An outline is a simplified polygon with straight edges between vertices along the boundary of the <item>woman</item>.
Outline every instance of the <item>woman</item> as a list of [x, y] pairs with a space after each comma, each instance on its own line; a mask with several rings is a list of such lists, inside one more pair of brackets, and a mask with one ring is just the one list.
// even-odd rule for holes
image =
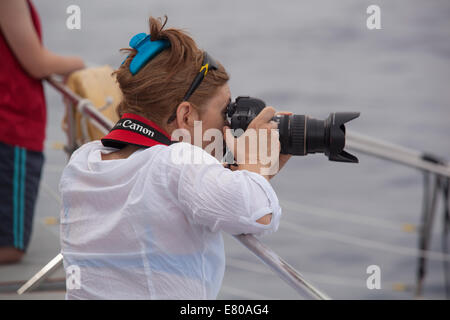
[[[201, 121], [203, 134], [208, 130], [228, 131], [225, 110], [231, 98], [227, 82], [229, 78], [224, 68], [203, 51], [199, 50], [192, 38], [181, 30], [164, 28], [160, 20], [150, 17], [150, 36], [139, 34], [131, 38], [129, 55], [115, 73], [124, 98], [117, 108], [120, 120], [103, 140], [87, 143], [75, 151], [63, 173], [60, 183], [63, 205], [61, 216], [61, 247], [69, 284], [66, 299], [215, 299], [220, 289], [225, 267], [223, 240], [220, 230], [232, 234], [253, 233], [259, 235], [275, 231], [278, 227], [281, 211], [276, 194], [268, 181], [272, 177], [259, 174], [264, 166], [259, 158], [254, 164], [241, 163], [231, 171], [205, 150], [205, 144], [194, 146], [186, 141], [173, 143], [172, 137], [181, 131], [195, 138], [196, 124]], [[275, 124], [269, 122], [276, 112], [268, 106], [254, 119], [249, 128], [266, 130], [278, 142], [272, 151], [279, 156], [279, 142]], [[253, 151], [235, 148], [246, 160], [255, 155]], [[227, 135], [227, 145], [232, 148], [245, 134], [237, 139]], [[289, 157], [280, 157], [280, 167]], [[203, 159], [200, 164], [192, 159]]]
[[17, 262], [21, 260], [28, 247], [31, 235], [35, 203], [44, 159], [43, 150], [43, 143], [45, 139], [46, 117], [46, 109], [43, 89], [41, 79], [51, 74], [66, 75], [71, 72], [84, 67], [83, 61], [77, 57], [65, 57], [54, 54], [48, 50], [42, 45], [40, 24], [38, 15], [31, 2], [24, 0], [1, 0], [0, 5], [0, 120], [1, 124], [0, 129], [0, 189], [2, 202], [0, 208], [0, 264]]

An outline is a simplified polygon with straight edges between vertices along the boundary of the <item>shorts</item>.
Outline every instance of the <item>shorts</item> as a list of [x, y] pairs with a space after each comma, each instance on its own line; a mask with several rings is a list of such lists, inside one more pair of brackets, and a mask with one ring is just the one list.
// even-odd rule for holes
[[41, 152], [33, 151], [17, 146], [8, 145], [0, 142], [0, 247], [14, 247], [25, 252], [30, 240], [32, 228], [34, 212], [39, 186], [44, 159], [44, 154]]

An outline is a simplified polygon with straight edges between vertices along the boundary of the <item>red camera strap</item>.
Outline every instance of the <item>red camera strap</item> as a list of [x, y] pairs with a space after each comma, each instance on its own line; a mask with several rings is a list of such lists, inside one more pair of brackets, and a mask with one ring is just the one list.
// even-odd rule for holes
[[165, 145], [169, 145], [177, 141], [171, 141], [171, 136], [166, 131], [150, 120], [138, 115], [131, 113], [125, 113], [119, 121], [115, 125], [108, 134], [101, 139], [101, 141], [104, 146], [116, 148], [120, 149], [129, 144], [140, 146], [146, 148], [160, 144]]

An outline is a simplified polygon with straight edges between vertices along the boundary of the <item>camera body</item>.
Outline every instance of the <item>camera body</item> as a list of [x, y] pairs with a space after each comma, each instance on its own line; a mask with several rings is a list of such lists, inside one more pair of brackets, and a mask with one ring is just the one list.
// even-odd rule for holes
[[[330, 161], [348, 162], [357, 163], [359, 159], [344, 150], [345, 144], [345, 128], [344, 123], [356, 118], [361, 114], [357, 112], [341, 112], [339, 113], [331, 113], [327, 119], [323, 120], [314, 119], [305, 115], [277, 115], [271, 119], [278, 123], [279, 136], [281, 148], [280, 153], [303, 156], [310, 153], [324, 153]], [[227, 108], [227, 114], [230, 120], [231, 128], [235, 130], [240, 129], [245, 131], [250, 123], [266, 106], [265, 102], [260, 99], [254, 98], [247, 96], [238, 96], [235, 101], [230, 103]]]

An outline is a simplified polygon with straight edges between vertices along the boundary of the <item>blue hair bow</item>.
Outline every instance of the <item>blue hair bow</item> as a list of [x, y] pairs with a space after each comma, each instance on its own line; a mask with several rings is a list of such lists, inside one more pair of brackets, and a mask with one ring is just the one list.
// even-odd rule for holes
[[147, 63], [158, 54], [170, 46], [170, 42], [167, 40], [160, 40], [150, 41], [150, 35], [143, 33], [139, 33], [132, 37], [129, 43], [130, 47], [131, 47], [137, 50], [137, 54], [135, 56], [132, 60], [129, 67], [131, 73], [134, 75]]

